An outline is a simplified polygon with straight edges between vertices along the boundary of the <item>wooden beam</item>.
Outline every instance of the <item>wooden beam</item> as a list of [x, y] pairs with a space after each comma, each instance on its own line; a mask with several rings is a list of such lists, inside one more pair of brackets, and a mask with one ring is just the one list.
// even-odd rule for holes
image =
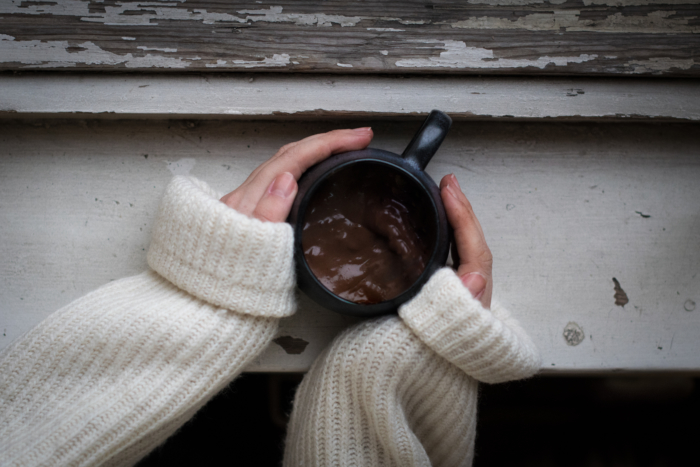
[[[696, 124], [456, 122], [427, 171], [436, 181], [448, 173], [455, 173], [478, 215], [494, 256], [495, 294], [525, 326], [543, 352], [544, 370], [557, 373], [628, 371], [700, 371], [700, 219], [697, 208], [700, 197], [700, 134]], [[108, 281], [144, 271], [151, 229], [163, 189], [174, 174], [192, 174], [223, 192], [233, 189], [283, 144], [342, 126], [373, 126], [376, 136], [371, 146], [401, 153], [421, 121], [372, 121], [365, 118], [349, 122], [309, 121], [66, 121], [2, 122], [0, 130], [0, 349], [55, 310]], [[257, 371], [304, 371], [340, 330], [356, 321], [317, 307], [302, 295], [298, 314], [282, 321], [277, 340], [249, 369]], [[297, 349], [283, 347], [291, 342], [300, 344]]]
[[663, 120], [700, 121], [700, 82], [688, 80], [646, 79], [642, 80], [600, 79], [473, 77], [422, 77], [252, 74], [248, 75], [104, 75], [94, 74], [24, 73], [0, 75], [0, 118], [81, 118], [217, 118], [316, 118], [320, 116], [342, 118], [407, 117], [426, 114], [433, 108], [441, 109], [456, 119], [540, 119], [585, 120]]
[[164, 71], [241, 71], [339, 73], [402, 73], [560, 75], [698, 76], [700, 72], [700, 4], [686, 0], [536, 0], [502, 1], [470, 0], [327, 2], [289, 0], [218, 2], [210, 0], [180, 0], [169, 2], [140, 2], [116, 0], [11, 0], [0, 2], [2, 26], [0, 33], [0, 69]]

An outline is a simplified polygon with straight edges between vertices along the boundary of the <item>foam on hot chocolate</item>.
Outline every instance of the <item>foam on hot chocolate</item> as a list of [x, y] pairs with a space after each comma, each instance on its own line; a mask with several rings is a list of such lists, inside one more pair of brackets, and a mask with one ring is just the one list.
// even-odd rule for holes
[[428, 225], [433, 221], [425, 219], [425, 200], [416, 194], [416, 184], [401, 173], [381, 164], [366, 163], [352, 165], [328, 177], [316, 191], [306, 209], [302, 239], [302, 245], [307, 263], [314, 274], [325, 287], [339, 297], [361, 304], [373, 304], [392, 299], [408, 289], [420, 276], [431, 256], [434, 237]]

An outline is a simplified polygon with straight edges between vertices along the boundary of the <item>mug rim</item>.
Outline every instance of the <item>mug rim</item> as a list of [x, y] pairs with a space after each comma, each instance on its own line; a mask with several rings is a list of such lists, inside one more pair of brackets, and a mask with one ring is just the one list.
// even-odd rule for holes
[[[350, 315], [367, 317], [389, 313], [397, 310], [399, 306], [415, 296], [436, 270], [443, 266], [449, 251], [449, 231], [445, 235], [441, 235], [441, 208], [436, 201], [434, 191], [440, 196], [439, 189], [433, 180], [422, 170], [417, 169], [395, 154], [384, 150], [368, 148], [363, 150], [341, 153], [329, 158], [306, 171], [299, 184], [299, 189], [303, 194], [299, 201], [295, 200], [289, 221], [293, 223], [294, 231], [294, 253], [297, 272], [297, 280], [301, 289], [316, 302], [337, 312]], [[423, 196], [427, 197], [430, 203], [432, 213], [430, 220], [434, 227], [435, 239], [430, 257], [420, 275], [408, 288], [393, 298], [377, 303], [365, 305], [342, 298], [332, 292], [321, 283], [311, 269], [306, 260], [302, 245], [303, 221], [311, 198], [323, 182], [329, 177], [350, 166], [359, 163], [370, 163], [379, 164], [401, 173], [418, 185]], [[442, 238], [447, 238], [448, 247], [440, 259]], [[310, 181], [308, 187], [304, 182], [320, 171], [320, 175]], [[347, 160], [337, 163], [337, 155]], [[327, 301], [332, 301], [334, 305], [326, 305]]]

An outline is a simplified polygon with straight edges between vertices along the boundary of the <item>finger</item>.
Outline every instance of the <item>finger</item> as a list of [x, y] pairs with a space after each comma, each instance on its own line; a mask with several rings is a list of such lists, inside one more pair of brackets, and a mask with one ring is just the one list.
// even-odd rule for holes
[[462, 192], [455, 176], [451, 174], [444, 177], [440, 182], [441, 194], [449, 221], [454, 230], [455, 243], [459, 258], [457, 273], [464, 284], [475, 298], [479, 300], [486, 308], [490, 307], [492, 291], [492, 266], [493, 258], [487, 244], [480, 224], [467, 198]]
[[276, 177], [265, 192], [252, 213], [252, 217], [256, 218], [263, 221], [276, 222], [283, 222], [288, 216], [298, 189], [296, 181], [291, 173], [285, 172]]
[[326, 133], [312, 136], [300, 141], [294, 145], [290, 145], [283, 151], [278, 152], [274, 157], [264, 164], [240, 187], [236, 191], [240, 193], [232, 195], [237, 204], [236, 209], [245, 214], [251, 213], [262, 197], [266, 189], [275, 177], [282, 172], [289, 172], [298, 180], [302, 173], [312, 166], [333, 154], [366, 148], [373, 136], [371, 128], [361, 128], [353, 130], [336, 130]]

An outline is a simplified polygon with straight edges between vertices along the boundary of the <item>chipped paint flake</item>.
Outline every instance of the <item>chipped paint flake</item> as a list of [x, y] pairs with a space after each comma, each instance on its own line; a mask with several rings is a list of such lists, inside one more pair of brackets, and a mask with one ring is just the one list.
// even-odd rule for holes
[[404, 29], [386, 28], [365, 28], [369, 31], [386, 32], [402, 32], [406, 31]]
[[388, 50], [381, 50], [380, 53], [381, 54], [386, 56], [389, 53]]
[[344, 67], [354, 67], [352, 66], [354, 65], [350, 64], [337, 63], [337, 66]]
[[228, 68], [254, 68], [263, 67], [261, 68], [270, 67], [283, 67], [290, 64], [290, 56], [287, 54], [274, 54], [272, 58], [265, 57], [263, 60], [232, 60], [228, 61], [224, 60], [217, 60], [217, 64], [206, 64], [206, 67], [211, 68], [225, 67]]
[[279, 6], [272, 6], [268, 9], [254, 10], [242, 10], [237, 12], [240, 14], [246, 14], [246, 21], [285, 22], [290, 22], [297, 25], [308, 26], [330, 27], [334, 24], [339, 24], [341, 27], [354, 26], [364, 18], [357, 16], [350, 17], [341, 15], [329, 15], [320, 13], [312, 14], [283, 13], [283, 7]]
[[227, 61], [225, 60], [217, 60], [216, 64], [206, 64], [205, 66], [209, 68], [224, 66], [226, 65]]
[[142, 46], [138, 46], [137, 48], [142, 50], [149, 51], [160, 51], [164, 52], [171, 53], [177, 52], [177, 49], [173, 48], [162, 48], [152, 47]]
[[218, 22], [246, 23], [246, 19], [224, 13], [211, 13], [206, 10], [200, 9], [189, 10], [185, 8], [177, 8], [177, 3], [150, 3], [132, 2], [130, 3], [118, 3], [114, 6], [105, 6], [105, 12], [90, 13], [81, 17], [82, 21], [103, 23], [109, 25], [152, 26], [157, 25], [159, 20], [183, 20], [200, 21], [205, 24], [214, 24]]
[[687, 70], [697, 64], [700, 64], [693, 59], [675, 59], [664, 57], [657, 58], [651, 58], [646, 60], [632, 61], [628, 63], [628, 66], [633, 67], [630, 73], [634, 74], [647, 73], [660, 73], [674, 69]]
[[[143, 57], [136, 57], [129, 53], [121, 55], [106, 51], [92, 42], [86, 42], [79, 44], [71, 44], [67, 41], [41, 41], [37, 40], [23, 41], [15, 41], [12, 36], [2, 35], [0, 39], [0, 63], [18, 63], [27, 65], [27, 68], [47, 68], [74, 67], [78, 65], [123, 65], [128, 68], [187, 68], [192, 60], [198, 60], [199, 56], [186, 59], [160, 56], [148, 54]], [[69, 53], [68, 48], [81, 50]]]
[[579, 324], [575, 322], [569, 322], [565, 327], [563, 332], [563, 336], [567, 345], [572, 346], [576, 346], [580, 344], [585, 338], [585, 334], [583, 330]]
[[674, 4], [687, 4], [692, 3], [692, 0], [583, 0], [584, 6], [600, 5], [617, 7], [626, 6], [641, 6], [653, 4], [662, 4], [667, 5]]
[[133, 41], [137, 39], [134, 37], [122, 37], [122, 40]]
[[452, 28], [471, 29], [518, 29], [536, 31], [559, 31], [563, 29], [567, 31], [576, 32], [639, 33], [651, 34], [656, 33], [700, 33], [700, 26], [688, 24], [697, 17], [671, 18], [677, 13], [673, 11], [658, 11], [652, 12], [645, 16], [630, 16], [619, 13], [609, 16], [604, 19], [584, 20], [580, 19], [580, 10], [564, 10], [544, 13], [538, 13], [522, 16], [513, 21], [507, 18], [491, 17], [473, 17], [449, 24]]
[[446, 51], [440, 53], [440, 57], [433, 57], [417, 59], [403, 59], [396, 62], [397, 67], [435, 67], [458, 68], [484, 68], [488, 69], [501, 68], [515, 68], [534, 67], [542, 69], [551, 64], [555, 66], [565, 66], [571, 63], [580, 63], [596, 59], [597, 55], [582, 54], [577, 57], [552, 57], [546, 56], [535, 59], [517, 59], [495, 58], [492, 50], [475, 47], [467, 47], [463, 41], [443, 40], [420, 40], [415, 42], [429, 44], [445, 44], [442, 48]]

